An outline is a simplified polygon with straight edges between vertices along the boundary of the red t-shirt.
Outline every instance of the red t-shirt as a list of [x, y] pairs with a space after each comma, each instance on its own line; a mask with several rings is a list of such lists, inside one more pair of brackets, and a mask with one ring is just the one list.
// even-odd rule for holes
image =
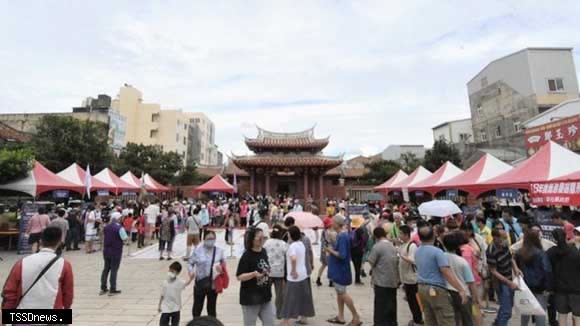
[[567, 241], [570, 241], [574, 239], [574, 225], [571, 223], [567, 221], [565, 222], [563, 227], [566, 234], [566, 237]]

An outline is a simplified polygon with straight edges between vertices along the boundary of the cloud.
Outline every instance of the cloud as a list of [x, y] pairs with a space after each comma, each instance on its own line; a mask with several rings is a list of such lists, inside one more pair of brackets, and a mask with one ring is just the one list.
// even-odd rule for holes
[[570, 14], [580, 12], [580, 2], [564, 1], [555, 6], [550, 2], [493, 1], [465, 4], [452, 1], [294, 1], [164, 2], [142, 1], [138, 6], [108, 0], [92, 6], [60, 1], [32, 6], [14, 2], [5, 5], [0, 15], [4, 28], [0, 30], [3, 46], [0, 50], [0, 112], [68, 111], [86, 96], [107, 93], [114, 96], [124, 82], [132, 84], [143, 92], [145, 101], [161, 103], [163, 107], [205, 112], [215, 123], [218, 146], [226, 153], [248, 152], [242, 137], [255, 135], [255, 125], [274, 130], [301, 130], [316, 124], [316, 134], [321, 137], [331, 135], [328, 154], [367, 155], [398, 143], [432, 144], [431, 127], [444, 121], [470, 116], [465, 83], [491, 60], [528, 46], [577, 46], [576, 31], [580, 29], [580, 21]]

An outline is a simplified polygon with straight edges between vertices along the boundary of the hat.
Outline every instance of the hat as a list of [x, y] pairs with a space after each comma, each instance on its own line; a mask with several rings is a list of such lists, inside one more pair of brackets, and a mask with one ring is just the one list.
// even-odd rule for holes
[[121, 213], [117, 212], [113, 212], [110, 217], [111, 219], [111, 221], [116, 221], [120, 220], [121, 216], [122, 216]]
[[325, 218], [323, 221], [324, 227], [325, 229], [329, 228], [332, 224], [333, 219], [329, 218]]
[[358, 228], [362, 225], [364, 224], [365, 220], [360, 216], [355, 216], [351, 221], [351, 227], [354, 228]]
[[337, 214], [333, 217], [332, 221], [337, 224], [341, 226], [345, 225], [346, 219], [343, 215], [339, 214]]

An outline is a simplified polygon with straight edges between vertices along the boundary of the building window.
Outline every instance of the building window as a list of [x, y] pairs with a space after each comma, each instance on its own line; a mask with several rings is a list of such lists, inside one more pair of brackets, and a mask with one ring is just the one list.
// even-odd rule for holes
[[513, 126], [514, 124], [514, 131], [517, 133], [521, 131], [521, 123], [518, 121], [514, 121]]
[[483, 77], [481, 80], [481, 87], [484, 88], [488, 86], [488, 81], [487, 77]]
[[498, 125], [495, 130], [495, 136], [499, 138], [500, 137], [502, 137], [501, 126]]
[[466, 133], [460, 133], [459, 135], [460, 141], [464, 142], [468, 141], [468, 140], [470, 137], [470, 135]]
[[178, 132], [176, 135], [176, 143], [178, 143], [180, 138]]
[[186, 145], [186, 137], [184, 137], [183, 140], [183, 144]]
[[563, 80], [562, 78], [556, 78], [552, 79], [548, 79], [548, 88], [550, 92], [559, 92], [564, 91]]
[[482, 142], [488, 141], [487, 140], [487, 134], [485, 130], [483, 129], [481, 129], [480, 132], [480, 137]]
[[150, 138], [156, 138], [158, 134], [158, 130], [157, 129], [153, 129], [151, 130], [150, 131]]
[[477, 109], [477, 115], [478, 117], [482, 117], [483, 113], [483, 111], [481, 103], [480, 102], [477, 106], [476, 111]]
[[157, 113], [153, 113], [155, 114], [152, 114], [151, 118], [151, 122], [158, 122], [159, 120], [159, 114]]

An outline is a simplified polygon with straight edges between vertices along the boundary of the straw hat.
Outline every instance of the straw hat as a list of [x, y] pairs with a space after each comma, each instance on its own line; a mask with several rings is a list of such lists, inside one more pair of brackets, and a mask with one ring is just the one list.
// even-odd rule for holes
[[355, 216], [351, 221], [351, 227], [354, 228], [358, 228], [362, 225], [363, 225], [365, 221], [363, 217], [359, 216]]

